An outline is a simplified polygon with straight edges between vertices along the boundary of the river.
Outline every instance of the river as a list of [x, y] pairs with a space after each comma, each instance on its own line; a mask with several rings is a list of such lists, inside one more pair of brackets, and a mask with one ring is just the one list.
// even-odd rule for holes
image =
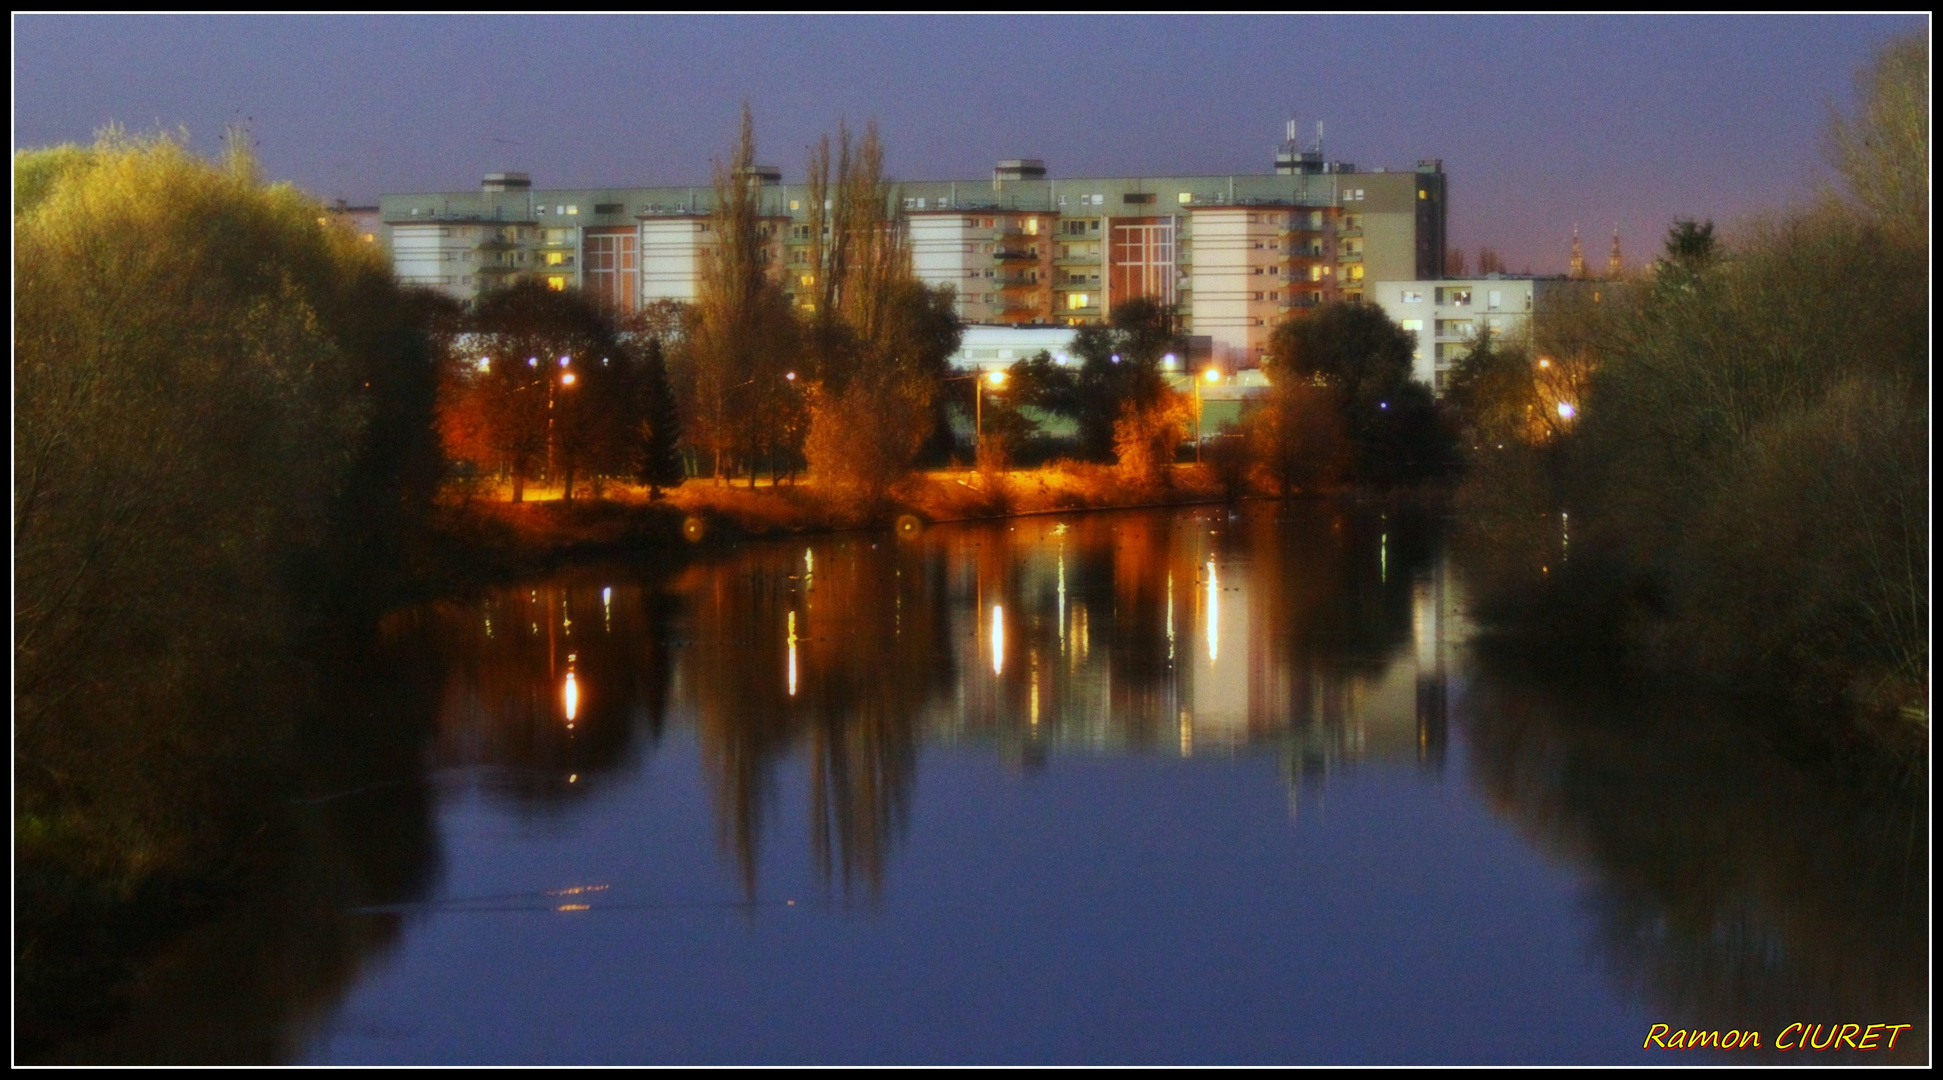
[[[1462, 581], [1434, 514], [1405, 505], [1302, 502], [1064, 516], [746, 543], [666, 569], [632, 563], [590, 566], [394, 615], [384, 628], [384, 663], [354, 679], [373, 716], [398, 716], [399, 752], [296, 800], [319, 815], [315, 857], [146, 974], [130, 1022], [98, 1054], [330, 1063], [585, 1062], [1622, 1062], [1923, 1061], [1927, 1054], [1927, 832], [1909, 800], [1793, 763], [1704, 696], [1557, 676], [1475, 644]], [[1774, 1050], [1774, 1039], [1793, 1024], [1913, 1024], [1893, 1049]], [[1761, 1051], [1643, 1047], [1653, 1028], [1759, 1032]]]

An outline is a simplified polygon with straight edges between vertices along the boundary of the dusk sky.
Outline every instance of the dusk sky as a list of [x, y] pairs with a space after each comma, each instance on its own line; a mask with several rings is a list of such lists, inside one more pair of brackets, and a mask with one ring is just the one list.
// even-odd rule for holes
[[15, 147], [82, 141], [111, 120], [137, 130], [187, 128], [193, 146], [209, 154], [229, 121], [250, 118], [268, 174], [327, 197], [370, 203], [381, 193], [475, 188], [484, 171], [528, 170], [539, 188], [705, 183], [745, 97], [755, 113], [761, 158], [799, 182], [807, 144], [842, 119], [879, 122], [892, 175], [912, 179], [985, 179], [999, 157], [1043, 157], [1053, 176], [1266, 173], [1287, 118], [1326, 122], [1328, 156], [1367, 168], [1441, 157], [1450, 176], [1452, 243], [1497, 248], [1512, 268], [1560, 273], [1575, 223], [1599, 263], [1616, 223], [1631, 262], [1650, 256], [1674, 216], [1735, 220], [1809, 199], [1831, 178], [1820, 140], [1831, 111], [1851, 108], [1855, 73], [1888, 38], [1927, 28], [1927, 16], [1659, 18], [1195, 17], [235, 17], [15, 16]]

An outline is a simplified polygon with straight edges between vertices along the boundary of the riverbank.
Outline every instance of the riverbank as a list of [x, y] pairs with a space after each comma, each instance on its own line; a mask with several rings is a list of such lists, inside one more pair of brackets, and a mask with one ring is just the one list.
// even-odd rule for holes
[[446, 585], [457, 579], [485, 579], [584, 558], [652, 550], [684, 550], [742, 539], [866, 528], [921, 528], [925, 525], [1056, 512], [1105, 510], [1215, 502], [1228, 493], [1205, 465], [1175, 465], [1160, 484], [1131, 482], [1109, 466], [1080, 465], [997, 472], [958, 470], [917, 473], [895, 487], [881, 506], [867, 507], [806, 477], [783, 485], [764, 481], [752, 487], [695, 479], [652, 500], [644, 487], [606, 483], [595, 497], [589, 488], [577, 488], [573, 501], [565, 501], [559, 488], [527, 487], [523, 501], [511, 502], [510, 490], [486, 489], [442, 505], [434, 528], [438, 551], [433, 575]]

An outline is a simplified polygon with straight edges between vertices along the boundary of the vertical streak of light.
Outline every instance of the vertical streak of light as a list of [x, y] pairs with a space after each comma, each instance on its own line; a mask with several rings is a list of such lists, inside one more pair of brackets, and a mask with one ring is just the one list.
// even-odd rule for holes
[[570, 728], [574, 723], [577, 715], [579, 695], [575, 673], [570, 670], [566, 675], [563, 691], [563, 700], [566, 719]]
[[1039, 721], [1039, 668], [1036, 648], [1029, 653], [1030, 669], [1029, 721], [1032, 727], [1036, 728]]
[[1065, 651], [1066, 639], [1066, 593], [1063, 551], [1063, 547], [1057, 563], [1058, 579], [1058, 613], [1059, 637], [1062, 655]]
[[1003, 609], [1001, 605], [995, 604], [992, 610], [992, 619], [991, 643], [993, 658], [994, 675], [1002, 675], [1004, 652], [1004, 634]]
[[1173, 577], [1170, 571], [1167, 577], [1166, 588], [1166, 636], [1168, 647], [1168, 659], [1171, 664], [1175, 659], [1174, 603], [1173, 588]]
[[602, 593], [604, 628], [606, 632], [611, 633], [611, 587], [604, 587]]
[[1387, 584], [1387, 533], [1382, 533], [1380, 539], [1380, 581]]
[[793, 697], [796, 695], [798, 682], [797, 637], [795, 630], [796, 615], [793, 610], [788, 613], [787, 622], [787, 644], [788, 648], [787, 677], [788, 694]]
[[1207, 636], [1210, 662], [1214, 662], [1218, 657], [1219, 589], [1215, 561], [1211, 557], [1207, 564]]

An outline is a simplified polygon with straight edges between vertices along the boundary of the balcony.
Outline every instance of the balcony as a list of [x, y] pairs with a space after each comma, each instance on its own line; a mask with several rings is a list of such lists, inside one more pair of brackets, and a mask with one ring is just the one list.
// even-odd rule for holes
[[1338, 261], [1345, 264], [1361, 263], [1363, 260], [1363, 253], [1359, 251], [1353, 252], [1339, 252], [1337, 256]]
[[1037, 255], [1025, 249], [1007, 248], [1001, 248], [993, 253], [994, 260], [1001, 263], [1032, 262], [1036, 263], [1038, 259]]
[[1021, 274], [998, 274], [992, 279], [997, 288], [1003, 291], [1017, 292], [1022, 291], [1036, 291], [1039, 287], [1039, 283], [1035, 278]]
[[1363, 236], [1363, 231], [1361, 227], [1349, 227], [1336, 230], [1336, 236], [1340, 238], [1359, 238]]

